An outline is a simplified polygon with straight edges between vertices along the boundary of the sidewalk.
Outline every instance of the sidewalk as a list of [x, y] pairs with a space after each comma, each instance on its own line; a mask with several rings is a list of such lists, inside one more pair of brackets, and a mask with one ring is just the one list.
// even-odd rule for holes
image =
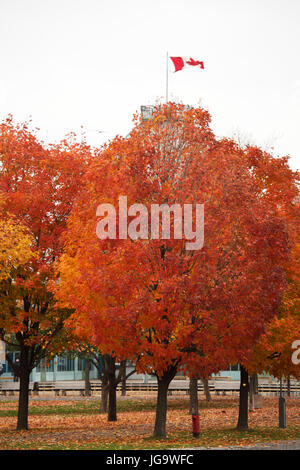
[[237, 450], [300, 450], [300, 439], [293, 440], [288, 440], [276, 442], [271, 442], [259, 443], [252, 446], [244, 446], [242, 447], [238, 446], [216, 447], [200, 447], [189, 449], [183, 449], [186, 450], [214, 450], [212, 451], [219, 450], [230, 450], [228, 451]]

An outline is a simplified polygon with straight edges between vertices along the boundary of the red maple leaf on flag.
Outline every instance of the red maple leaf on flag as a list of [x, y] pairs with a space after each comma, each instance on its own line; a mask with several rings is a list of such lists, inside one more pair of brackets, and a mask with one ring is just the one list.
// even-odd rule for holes
[[200, 65], [200, 68], [204, 69], [204, 65], [202, 61], [198, 61], [196, 60], [195, 62], [195, 60], [191, 58], [187, 61], [185, 62], [188, 64], [194, 66]]

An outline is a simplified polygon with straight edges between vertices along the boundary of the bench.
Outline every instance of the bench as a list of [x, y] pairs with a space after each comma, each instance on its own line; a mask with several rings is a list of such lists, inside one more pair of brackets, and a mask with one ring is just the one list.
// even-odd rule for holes
[[[39, 392], [53, 391], [56, 396], [66, 396], [68, 392], [79, 392], [81, 396], [85, 396], [85, 384], [82, 379], [81, 381], [69, 381], [47, 382], [30, 382], [29, 387], [29, 394], [34, 394], [38, 395]], [[209, 383], [209, 391], [215, 391], [218, 396], [221, 392], [224, 396], [228, 392], [238, 392], [240, 388], [240, 382], [228, 380], [216, 380]], [[157, 381], [153, 380], [146, 383], [138, 381], [126, 381], [126, 391], [157, 392], [158, 388]], [[19, 392], [20, 382], [15, 382], [8, 380], [0, 382], [0, 393], [5, 396], [8, 394], [13, 396], [15, 392]], [[175, 392], [184, 392], [189, 395], [189, 380], [173, 380], [170, 384], [168, 394], [171, 395]], [[279, 395], [280, 391], [280, 383], [267, 383], [259, 382], [258, 387], [259, 393], [273, 395]], [[300, 382], [294, 381], [290, 386], [291, 395], [300, 395]], [[101, 380], [95, 380], [90, 382], [91, 386], [91, 392], [101, 391], [102, 385]], [[198, 391], [203, 391], [203, 384], [199, 379], [198, 384]], [[287, 393], [287, 385], [283, 383], [282, 392]], [[117, 385], [117, 390], [121, 390], [122, 384]]]
[[[186, 381], [182, 383], [171, 382], [171, 383], [168, 390], [168, 394], [170, 395], [174, 392], [182, 392], [184, 391], [186, 395], [190, 395], [190, 387], [189, 380]], [[199, 380], [197, 386], [197, 390], [201, 392], [205, 391], [204, 390], [203, 382]], [[209, 391], [213, 391], [214, 389], [214, 385], [210, 383], [208, 385]]]
[[85, 387], [85, 383], [82, 381], [69, 381], [67, 382], [56, 382], [54, 385], [54, 391], [56, 396], [59, 396], [60, 392], [62, 396], [66, 396], [67, 395], [67, 391], [79, 391], [81, 396], [84, 396]]
[[[20, 386], [20, 382], [3, 382], [2, 384], [1, 382], [1, 387], [0, 392], [1, 390], [1, 395], [6, 396], [8, 392], [9, 397], [10, 396], [14, 396], [15, 391], [16, 392], [19, 392]], [[33, 383], [30, 383], [29, 386], [29, 393], [31, 393], [33, 389]]]
[[220, 381], [216, 381], [214, 385], [214, 391], [215, 389], [217, 395], [219, 395], [221, 391], [223, 395], [226, 395], [226, 392], [234, 392], [239, 391], [240, 387], [240, 382], [238, 381], [228, 381], [224, 382]]
[[[260, 383], [259, 382], [258, 387], [259, 392], [270, 395], [274, 395], [274, 394], [278, 396], [280, 393], [280, 383]], [[300, 382], [295, 382], [290, 384], [290, 393], [295, 396], [300, 395]], [[282, 391], [285, 395], [288, 391], [288, 388], [286, 383], [285, 382], [282, 386]]]
[[53, 391], [55, 386], [55, 383], [53, 382], [35, 382], [37, 385], [37, 391]]

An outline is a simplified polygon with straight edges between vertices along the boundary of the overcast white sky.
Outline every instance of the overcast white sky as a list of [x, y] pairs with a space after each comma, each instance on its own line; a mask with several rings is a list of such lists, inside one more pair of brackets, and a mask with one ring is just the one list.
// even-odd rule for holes
[[218, 136], [231, 136], [238, 133], [242, 139], [268, 148], [274, 146], [274, 154], [291, 156], [290, 164], [294, 170], [300, 168], [300, 141], [299, 134], [300, 112], [300, 0], [0, 0], [0, 119], [11, 113], [18, 122], [32, 117], [34, 125], [41, 128], [41, 137], [51, 141], [57, 141], [70, 131], [80, 132], [83, 125], [89, 144], [98, 145], [118, 134], [125, 134], [130, 130], [133, 114], [144, 104], [153, 104], [158, 100], [164, 100], [166, 81], [166, 53], [176, 56], [188, 56], [204, 61], [205, 69], [184, 70], [174, 74], [169, 63], [169, 99], [193, 105], [201, 104], [212, 114], [212, 127]]

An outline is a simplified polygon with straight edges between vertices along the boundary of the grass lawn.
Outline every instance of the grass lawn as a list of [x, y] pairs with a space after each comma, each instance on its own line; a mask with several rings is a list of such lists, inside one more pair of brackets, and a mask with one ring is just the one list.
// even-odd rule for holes
[[99, 400], [82, 398], [77, 400], [66, 399], [30, 400], [29, 431], [16, 431], [17, 401], [0, 400], [0, 450], [25, 449], [66, 450], [105, 450], [187, 448], [205, 446], [205, 447], [242, 446], [257, 443], [300, 438], [300, 399], [287, 398], [287, 429], [278, 429], [278, 398], [264, 397], [263, 408], [249, 414], [249, 430], [240, 432], [235, 429], [238, 415], [238, 399], [230, 397], [213, 397], [212, 402], [208, 403], [201, 397], [199, 404], [200, 430], [200, 438], [193, 438], [191, 431], [192, 421], [188, 412], [189, 402], [188, 398], [171, 396], [168, 401], [167, 438], [162, 440], [152, 438], [155, 415], [155, 397], [130, 397], [118, 400], [118, 422], [107, 422], [107, 416], [98, 412]]

